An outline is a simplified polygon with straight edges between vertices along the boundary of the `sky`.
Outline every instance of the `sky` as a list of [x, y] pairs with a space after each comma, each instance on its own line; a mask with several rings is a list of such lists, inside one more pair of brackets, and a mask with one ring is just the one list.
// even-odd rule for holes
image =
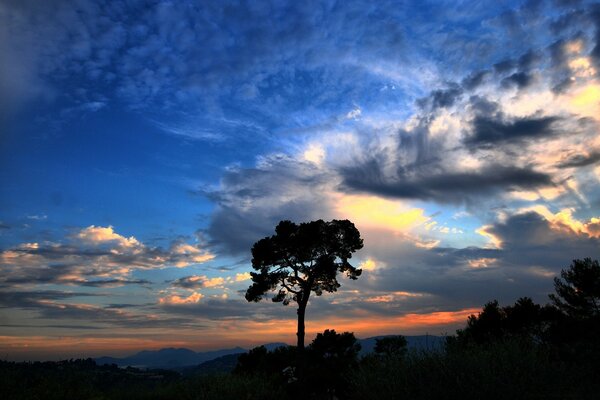
[[600, 3], [591, 1], [258, 1], [2, 1], [0, 8], [0, 359], [29, 360], [129, 354], [137, 350], [179, 346], [199, 350], [295, 341], [296, 309], [272, 302], [248, 303], [243, 296], [250, 282], [252, 243], [272, 234], [279, 220], [350, 219], [360, 231], [365, 245], [350, 261], [364, 272], [357, 281], [341, 278], [339, 291], [312, 297], [307, 309], [307, 340], [327, 328], [353, 332], [359, 337], [387, 334], [450, 334], [465, 325], [467, 317], [495, 298], [504, 306], [525, 295], [546, 304], [555, 277], [576, 258], [600, 258]]

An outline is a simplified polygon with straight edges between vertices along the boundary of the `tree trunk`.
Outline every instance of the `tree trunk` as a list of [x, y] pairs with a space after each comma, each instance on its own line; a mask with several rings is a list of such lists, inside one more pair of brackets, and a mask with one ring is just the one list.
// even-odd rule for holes
[[298, 305], [297, 313], [298, 317], [297, 338], [297, 347], [298, 351], [304, 351], [305, 325], [305, 316], [306, 302], [302, 301]]

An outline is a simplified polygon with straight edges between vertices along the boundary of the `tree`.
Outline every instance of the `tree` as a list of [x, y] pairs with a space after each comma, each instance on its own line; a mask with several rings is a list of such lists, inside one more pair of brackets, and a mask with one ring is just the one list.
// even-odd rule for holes
[[355, 370], [358, 365], [358, 356], [361, 346], [357, 341], [353, 333], [349, 332], [338, 333], [334, 330], [327, 329], [322, 333], [318, 333], [308, 348], [308, 355], [310, 368], [305, 372], [306, 374], [304, 381], [306, 387], [310, 388], [309, 392], [317, 395], [316, 398], [324, 398], [317, 396], [320, 394], [329, 393], [328, 398], [337, 398], [335, 397], [347, 398], [348, 380], [351, 376], [351, 371]]
[[528, 297], [522, 297], [517, 300], [513, 306], [500, 307], [497, 300], [485, 304], [482, 311], [477, 316], [471, 315], [468, 319], [466, 328], [457, 331], [457, 337], [454, 341], [458, 340], [459, 344], [487, 344], [492, 342], [513, 339], [525, 340], [533, 342], [539, 342], [545, 340], [549, 326], [556, 321], [556, 310], [551, 306], [541, 306]]
[[381, 338], [376, 339], [376, 343], [375, 345], [374, 352], [379, 355], [389, 357], [403, 357], [407, 352], [407, 341], [405, 337], [401, 335], [395, 336], [389, 336]]
[[363, 247], [363, 240], [353, 223], [347, 220], [334, 220], [326, 222], [321, 220], [298, 224], [286, 220], [279, 223], [275, 229], [276, 235], [261, 239], [252, 246], [252, 267], [256, 272], [251, 272], [252, 284], [248, 289], [245, 296], [248, 301], [260, 301], [266, 293], [277, 290], [271, 300], [286, 305], [293, 301], [297, 303], [298, 326], [297, 331], [297, 347], [300, 351], [304, 349], [305, 323], [305, 312], [311, 292], [319, 296], [324, 292], [335, 292], [340, 286], [337, 277], [338, 271], [344, 273], [351, 279], [356, 280], [363, 271], [354, 267], [348, 261], [354, 252]]
[[590, 258], [586, 258], [582, 260], [577, 259], [573, 261], [568, 270], [561, 270], [561, 278], [555, 277], [554, 282], [556, 294], [551, 294], [550, 297], [556, 307], [570, 317], [578, 319], [595, 318], [600, 317], [600, 265], [598, 261]]
[[319, 332], [309, 347], [317, 357], [323, 360], [340, 360], [347, 364], [353, 361], [355, 361], [362, 346], [357, 341], [353, 333], [349, 332], [344, 332], [339, 334], [334, 330], [327, 329], [322, 333]]

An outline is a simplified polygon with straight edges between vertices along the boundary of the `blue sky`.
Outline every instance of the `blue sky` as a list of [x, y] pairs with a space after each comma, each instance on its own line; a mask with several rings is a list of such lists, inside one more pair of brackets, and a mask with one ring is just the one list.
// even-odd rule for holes
[[273, 340], [293, 341], [295, 310], [271, 303], [245, 304], [251, 244], [272, 232], [278, 220], [351, 219], [365, 238], [365, 247], [353, 259], [366, 273], [356, 282], [344, 281], [340, 292], [313, 299], [308, 311], [308, 333], [328, 328], [353, 330], [360, 336], [388, 333], [445, 333], [462, 326], [467, 315], [494, 297], [505, 303], [526, 295], [545, 303], [554, 277], [575, 258], [599, 257], [600, 227], [600, 5], [594, 1], [276, 2], [248, 2], [82, 1], [4, 1], [0, 6], [0, 218], [0, 332], [2, 353], [16, 359], [124, 353], [137, 349], [179, 345], [198, 349], [257, 344]]

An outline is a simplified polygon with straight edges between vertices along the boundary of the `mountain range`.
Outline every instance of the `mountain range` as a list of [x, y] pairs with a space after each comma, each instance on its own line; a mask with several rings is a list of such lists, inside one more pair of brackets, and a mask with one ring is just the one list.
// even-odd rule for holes
[[[192, 367], [200, 367], [200, 369], [213, 369], [213, 365], [225, 366], [227, 368], [236, 362], [238, 355], [249, 351], [241, 347], [202, 352], [197, 352], [184, 348], [165, 348], [158, 350], [145, 350], [124, 358], [106, 357], [101, 357], [94, 359], [98, 365], [115, 364], [121, 367], [156, 368], [176, 370], [183, 370]], [[432, 350], [441, 348], [446, 338], [441, 336], [421, 335], [419, 336], [405, 336], [409, 350]], [[361, 346], [360, 354], [365, 355], [374, 351], [376, 340], [386, 336], [377, 336], [358, 340]], [[287, 346], [287, 343], [269, 343], [264, 345], [269, 351], [281, 346]]]

